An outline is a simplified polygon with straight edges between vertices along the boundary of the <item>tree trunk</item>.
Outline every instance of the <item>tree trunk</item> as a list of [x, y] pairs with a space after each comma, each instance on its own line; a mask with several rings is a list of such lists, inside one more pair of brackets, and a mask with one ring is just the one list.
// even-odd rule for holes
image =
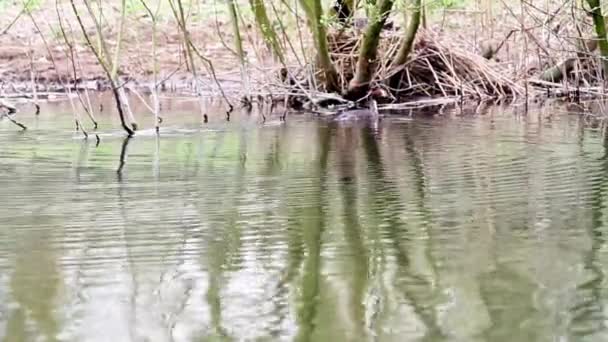
[[403, 39], [401, 43], [400, 48], [395, 59], [393, 63], [394, 66], [398, 66], [402, 65], [406, 62], [413, 45], [421, 21], [422, 5], [422, 0], [415, 0], [413, 11], [409, 22]]
[[273, 53], [275, 57], [277, 57], [281, 63], [285, 64], [283, 52], [276, 33], [272, 26], [267, 14], [266, 8], [264, 4], [263, 0], [249, 0], [250, 6], [255, 18], [256, 23], [266, 43]]
[[240, 63], [241, 79], [243, 83], [243, 87], [245, 88], [245, 97], [248, 101], [250, 100], [249, 81], [246, 66], [247, 65], [240, 32], [238, 16], [237, 14], [235, 0], [228, 0], [227, 4], [232, 24], [234, 37], [234, 41], [236, 49]]
[[[413, 46], [421, 21], [422, 5], [422, 0], [414, 0], [414, 8], [399, 49], [395, 58], [392, 64], [393, 69], [401, 67], [406, 63]], [[397, 88], [401, 78], [402, 72], [396, 72], [389, 81], [391, 88]]]
[[382, 30], [393, 4], [393, 0], [381, 0], [377, 8], [378, 18], [370, 18], [371, 21], [366, 30], [360, 49], [354, 78], [350, 82], [345, 98], [352, 100], [358, 100], [366, 96], [375, 72], [378, 45], [380, 40], [380, 34]]
[[330, 92], [339, 92], [340, 90], [339, 79], [338, 74], [331, 60], [330, 53], [329, 53], [326, 30], [321, 18], [323, 14], [321, 0], [299, 0], [308, 17], [310, 28], [314, 39], [317, 56], [317, 64], [323, 73], [323, 82], [327, 91]]
[[591, 8], [591, 12], [593, 19], [594, 24], [601, 56], [602, 64], [604, 75], [608, 75], [608, 42], [606, 36], [606, 30], [604, 18], [602, 12], [601, 4], [600, 0], [587, 0], [587, 2]]

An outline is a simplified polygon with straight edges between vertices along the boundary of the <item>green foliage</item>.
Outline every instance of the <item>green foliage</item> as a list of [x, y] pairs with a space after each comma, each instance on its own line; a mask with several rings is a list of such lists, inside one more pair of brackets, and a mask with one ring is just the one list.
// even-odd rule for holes
[[0, 14], [4, 12], [5, 9], [12, 7], [18, 6], [22, 6], [25, 12], [31, 12], [41, 8], [41, 6], [45, 4], [45, 0], [24, 0], [17, 2], [13, 0], [0, 0]]
[[24, 2], [24, 10], [27, 12], [31, 12], [38, 9], [43, 5], [44, 1], [45, 0], [26, 0], [28, 1]]
[[431, 0], [426, 2], [426, 4], [427, 8], [431, 10], [440, 9], [446, 9], [463, 8], [467, 6], [467, 4], [471, 3], [473, 1], [469, 0]]
[[441, 0], [441, 7], [446, 8], [457, 8], [464, 7], [465, 4], [466, 6], [466, 1], [464, 0]]
[[370, 18], [370, 21], [374, 20], [371, 18], [377, 18], [377, 13], [376, 2], [367, 0], [368, 1], [363, 2], [362, 7], [363, 7], [367, 17]]
[[328, 26], [337, 22], [336, 18], [335, 16], [331, 16], [326, 13], [325, 13], [321, 15], [320, 19], [320, 23], [325, 26]]
[[141, 13], [146, 13], [145, 7], [143, 5], [140, 0], [127, 0], [126, 3], [126, 13], [127, 15], [131, 15]]

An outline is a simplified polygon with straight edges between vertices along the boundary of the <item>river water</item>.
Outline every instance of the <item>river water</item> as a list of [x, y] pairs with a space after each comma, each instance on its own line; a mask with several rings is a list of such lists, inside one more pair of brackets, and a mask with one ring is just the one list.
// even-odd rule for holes
[[522, 114], [522, 108], [491, 108], [478, 113], [453, 111], [438, 115], [391, 116], [377, 124], [322, 120], [306, 114], [290, 115], [285, 123], [270, 115], [264, 124], [259, 114], [234, 113], [229, 123], [222, 112], [209, 105], [209, 124], [203, 125], [192, 103], [166, 100], [163, 107], [164, 119], [160, 139], [149, 129], [152, 119], [140, 105], [135, 107], [143, 132], [126, 141], [109, 109], [100, 115], [99, 146], [74, 134], [70, 106], [65, 102], [45, 104], [38, 118], [24, 109], [18, 116], [30, 129], [23, 134], [4, 119], [0, 124], [0, 339], [7, 341], [503, 341], [608, 341], [607, 236], [608, 155], [601, 125], [579, 115], [568, 115], [564, 107], [552, 106]]

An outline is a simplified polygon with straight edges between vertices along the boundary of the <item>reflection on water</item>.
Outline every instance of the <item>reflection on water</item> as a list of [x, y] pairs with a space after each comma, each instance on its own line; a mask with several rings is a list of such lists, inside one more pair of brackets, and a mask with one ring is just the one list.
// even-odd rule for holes
[[[73, 138], [67, 108], [62, 103], [45, 107], [41, 116], [21, 119], [33, 129], [24, 134], [0, 122], [0, 336], [6, 341], [176, 341], [239, 340], [353, 341], [598, 341], [608, 339], [605, 270], [608, 260], [605, 243], [608, 224], [605, 198], [608, 187], [608, 145], [599, 129], [584, 124], [578, 115], [521, 115], [495, 107], [484, 115], [390, 118], [371, 128], [366, 122], [334, 123], [292, 114], [284, 124], [241, 114], [226, 122], [223, 114], [209, 115], [210, 124], [201, 126], [200, 114], [177, 103], [165, 104], [165, 127], [160, 139], [146, 131], [127, 141], [115, 130], [101, 130], [101, 145]], [[142, 116], [139, 121], [151, 123], [151, 116]]]

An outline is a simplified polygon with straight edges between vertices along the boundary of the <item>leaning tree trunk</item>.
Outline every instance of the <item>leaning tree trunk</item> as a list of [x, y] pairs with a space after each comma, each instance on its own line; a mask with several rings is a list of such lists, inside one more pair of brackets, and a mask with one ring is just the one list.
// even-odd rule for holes
[[322, 21], [322, 17], [323, 13], [322, 9], [321, 0], [299, 0], [308, 18], [311, 31], [313, 34], [317, 56], [317, 64], [323, 74], [323, 80], [325, 87], [328, 92], [336, 92], [340, 91], [339, 78], [330, 56], [325, 25]]
[[401, 66], [406, 62], [413, 45], [417, 32], [421, 22], [422, 4], [422, 0], [415, 0], [414, 5], [413, 12], [407, 27], [402, 41], [398, 52], [393, 63], [394, 66]]
[[358, 100], [366, 96], [375, 72], [378, 45], [380, 40], [380, 34], [382, 30], [393, 4], [393, 0], [381, 0], [378, 5], [377, 9], [378, 17], [372, 19], [364, 35], [357, 62], [355, 76], [350, 82], [348, 88], [345, 98], [352, 100]]
[[[422, 0], [415, 0], [414, 5], [413, 12], [410, 19], [396, 56], [392, 64], [393, 69], [402, 67], [407, 61], [417, 34], [421, 22], [422, 4]], [[389, 81], [391, 88], [397, 88], [403, 73], [395, 70], [395, 72]]]
[[608, 42], [606, 36], [606, 30], [604, 18], [602, 12], [601, 4], [600, 0], [587, 0], [587, 2], [591, 8], [591, 13], [593, 18], [595, 29], [597, 36], [598, 43], [600, 50], [604, 75], [608, 75]]
[[241, 78], [243, 85], [245, 89], [245, 99], [248, 103], [250, 100], [250, 92], [248, 75], [246, 70], [247, 64], [244, 49], [243, 51], [243, 46], [240, 32], [238, 16], [236, 8], [235, 0], [228, 0], [227, 4], [233, 29], [234, 38], [234, 42], [238, 56], [240, 64]]
[[266, 43], [271, 50], [274, 56], [279, 59], [281, 63], [285, 64], [284, 54], [280, 44], [276, 33], [272, 26], [267, 13], [263, 0], [249, 0], [250, 6], [254, 15], [257, 26], [261, 33]]

